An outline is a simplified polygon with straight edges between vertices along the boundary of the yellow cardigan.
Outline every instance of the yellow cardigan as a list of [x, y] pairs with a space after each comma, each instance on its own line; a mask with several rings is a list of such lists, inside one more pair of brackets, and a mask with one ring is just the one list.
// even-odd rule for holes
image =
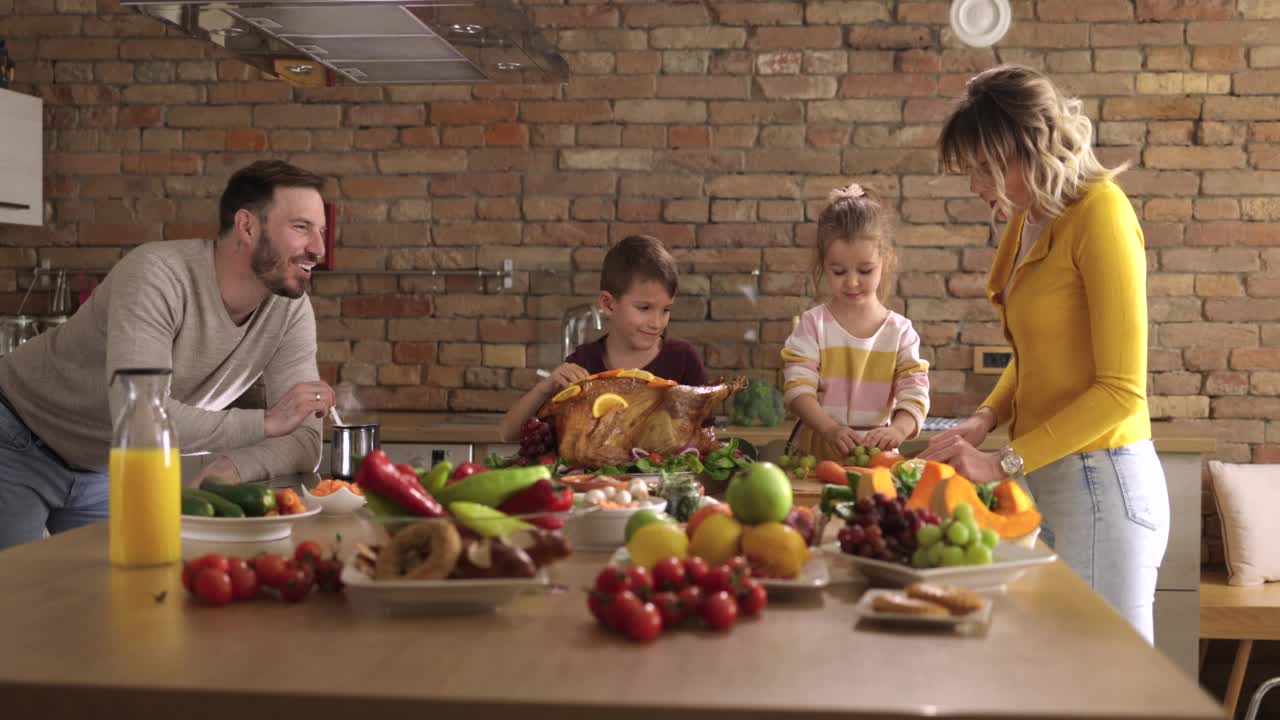
[[1049, 226], [1012, 278], [1011, 270], [1018, 253], [1025, 213], [1007, 226], [988, 279], [988, 296], [1000, 315], [1004, 333], [1014, 351], [1012, 360], [983, 406], [993, 409], [1001, 425], [1008, 421], [1013, 450], [1022, 457], [1028, 473], [1070, 454], [1117, 447], [1150, 438], [1150, 420], [1146, 397], [1147, 329], [1146, 261], [1143, 232], [1127, 197], [1113, 182], [1097, 182]]

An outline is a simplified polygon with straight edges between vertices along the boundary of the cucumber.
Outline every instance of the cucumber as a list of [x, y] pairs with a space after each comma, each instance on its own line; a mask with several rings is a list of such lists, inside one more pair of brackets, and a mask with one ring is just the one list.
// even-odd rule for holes
[[240, 518], [245, 517], [245, 512], [240, 506], [216, 494], [203, 490], [186, 487], [183, 491], [184, 514], [188, 514], [185, 509], [188, 497], [201, 501], [209, 505], [213, 511], [210, 515], [219, 517]]
[[216, 495], [237, 505], [247, 515], [251, 517], [260, 517], [276, 509], [276, 503], [274, 495], [268, 486], [254, 484], [244, 484], [234, 485], [221, 483], [211, 479], [205, 479], [201, 484], [200, 489]]
[[192, 491], [184, 489], [182, 493], [181, 502], [181, 514], [192, 516], [211, 517], [215, 516], [215, 510], [213, 505], [207, 500], [192, 493], [200, 491]]

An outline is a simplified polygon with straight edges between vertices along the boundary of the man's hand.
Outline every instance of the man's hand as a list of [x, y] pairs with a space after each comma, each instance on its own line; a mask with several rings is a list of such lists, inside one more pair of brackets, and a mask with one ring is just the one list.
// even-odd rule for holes
[[204, 479], [212, 477], [224, 482], [235, 484], [241, 483], [242, 479], [236, 466], [226, 457], [218, 457], [212, 462], [206, 465], [194, 479], [188, 485], [196, 488]]
[[266, 412], [264, 422], [264, 430], [266, 437], [277, 437], [289, 434], [299, 427], [311, 413], [316, 417], [323, 417], [329, 408], [334, 406], [336, 399], [334, 391], [329, 385], [321, 381], [311, 381], [297, 384], [288, 390], [273, 407]]

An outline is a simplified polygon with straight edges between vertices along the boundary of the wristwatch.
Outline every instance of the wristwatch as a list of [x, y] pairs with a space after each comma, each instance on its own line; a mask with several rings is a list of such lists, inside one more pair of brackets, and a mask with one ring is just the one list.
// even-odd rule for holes
[[999, 451], [999, 457], [1000, 467], [1007, 477], [1020, 480], [1023, 476], [1024, 462], [1021, 456], [1016, 453], [1011, 446], [1006, 446]]

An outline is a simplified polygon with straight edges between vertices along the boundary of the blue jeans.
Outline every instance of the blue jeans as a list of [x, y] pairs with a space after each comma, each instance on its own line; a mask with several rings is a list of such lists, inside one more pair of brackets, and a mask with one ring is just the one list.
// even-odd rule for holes
[[87, 472], [70, 467], [36, 437], [8, 406], [0, 402], [0, 550], [17, 545], [41, 539], [45, 529], [54, 534], [108, 518], [108, 473]]
[[1168, 542], [1170, 512], [1165, 475], [1151, 440], [1146, 440], [1123, 447], [1069, 455], [1026, 476], [1029, 487], [1043, 518], [1042, 538], [1055, 549], [1060, 558], [1111, 604], [1150, 643], [1154, 641], [1153, 606], [1158, 570]]

